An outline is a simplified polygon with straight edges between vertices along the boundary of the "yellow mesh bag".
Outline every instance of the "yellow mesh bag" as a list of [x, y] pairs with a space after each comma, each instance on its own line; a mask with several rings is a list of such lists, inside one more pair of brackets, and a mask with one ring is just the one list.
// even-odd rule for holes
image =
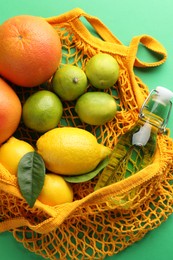
[[[98, 178], [96, 177], [90, 181], [73, 185], [75, 201], [53, 207], [45, 205], [37, 200], [34, 207], [30, 208], [21, 195], [18, 186], [16, 177], [12, 175], [0, 164], [0, 232], [11, 230], [16, 240], [21, 242], [27, 249], [48, 259], [103, 259], [107, 255], [112, 255], [122, 250], [136, 241], [140, 240], [146, 233], [160, 225], [173, 212], [173, 142], [169, 136], [161, 134], [158, 137], [158, 145], [156, 155], [153, 163], [130, 177], [96, 191], [93, 190]], [[63, 54], [62, 62], [78, 65], [85, 69], [86, 61], [95, 54], [99, 52], [109, 53], [118, 60], [120, 68], [120, 76], [116, 85], [107, 91], [117, 100], [118, 110], [116, 117], [110, 122], [103, 126], [89, 126], [80, 122], [74, 111], [74, 102], [64, 103], [64, 113], [60, 125], [77, 126], [88, 130], [97, 136], [98, 141], [112, 148], [114, 147], [116, 138], [126, 132], [137, 120], [139, 109], [148, 93], [148, 87], [134, 74], [134, 67], [152, 67], [160, 65], [166, 60], [167, 54], [163, 46], [156, 40], [150, 36], [144, 35], [134, 37], [129, 46], [124, 46], [108, 29], [98, 18], [88, 15], [82, 9], [77, 8], [59, 16], [46, 19], [55, 29], [60, 36], [62, 44]], [[153, 52], [160, 55], [160, 59], [151, 63], [141, 61], [136, 56], [140, 44], [142, 44]], [[33, 132], [25, 128], [22, 122], [14, 135], [35, 145], [38, 136]], [[35, 88], [15, 88], [23, 104], [26, 96], [34, 91], [49, 87], [49, 83]]]

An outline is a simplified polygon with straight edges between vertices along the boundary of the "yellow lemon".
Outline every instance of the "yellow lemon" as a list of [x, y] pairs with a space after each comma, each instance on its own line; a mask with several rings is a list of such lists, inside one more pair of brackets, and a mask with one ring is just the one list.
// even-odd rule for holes
[[52, 206], [53, 206], [64, 203], [71, 202], [73, 201], [73, 191], [72, 186], [63, 179], [64, 178], [60, 176], [52, 173], [49, 173], [45, 175], [45, 179], [43, 188], [38, 198], [38, 200], [45, 204]]
[[37, 152], [41, 155], [45, 163], [47, 169], [55, 173], [65, 175], [77, 175], [84, 174], [93, 170], [99, 163], [103, 159], [111, 153], [111, 149], [103, 145], [98, 143], [95, 136], [89, 132], [83, 129], [72, 127], [62, 127], [53, 129], [47, 132], [38, 139], [36, 144], [37, 148]]
[[12, 174], [17, 176], [18, 164], [20, 160], [26, 153], [34, 151], [34, 148], [28, 143], [22, 140], [20, 140], [14, 137], [11, 137], [7, 142], [1, 145], [0, 150], [0, 163]]

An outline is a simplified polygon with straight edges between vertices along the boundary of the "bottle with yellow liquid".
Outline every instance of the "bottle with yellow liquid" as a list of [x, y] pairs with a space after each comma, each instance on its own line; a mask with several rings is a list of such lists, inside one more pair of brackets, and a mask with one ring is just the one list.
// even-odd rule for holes
[[119, 181], [132, 175], [136, 173], [145, 167], [153, 162], [154, 155], [156, 150], [157, 142], [157, 136], [160, 132], [164, 133], [166, 130], [166, 126], [168, 122], [172, 106], [171, 99], [173, 96], [173, 92], [163, 87], [158, 86], [155, 90], [152, 90], [147, 98], [144, 103], [141, 109], [139, 114], [139, 118], [137, 122], [132, 129], [123, 135], [119, 140], [112, 153], [107, 166], [104, 169], [95, 187], [95, 190]]

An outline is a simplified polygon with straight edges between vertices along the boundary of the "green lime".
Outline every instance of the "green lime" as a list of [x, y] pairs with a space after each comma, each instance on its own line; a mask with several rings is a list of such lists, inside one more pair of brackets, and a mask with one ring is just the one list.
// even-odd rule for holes
[[54, 75], [52, 82], [52, 86], [55, 93], [62, 99], [67, 101], [71, 101], [76, 99], [86, 91], [87, 87], [88, 84], [86, 75], [82, 69], [78, 67], [73, 65], [68, 64], [58, 69]]
[[86, 74], [91, 84], [95, 87], [99, 89], [105, 89], [111, 87], [115, 84], [118, 79], [119, 75], [119, 66], [115, 58], [114, 59], [111, 55], [104, 53], [100, 53], [95, 55], [86, 63], [86, 69], [85, 67], [86, 73]]
[[54, 93], [50, 91], [46, 90], [40, 90], [31, 95], [25, 102], [23, 106], [23, 111], [22, 115], [24, 123], [27, 127], [36, 131], [43, 133], [51, 129], [56, 127], [60, 120], [63, 112], [63, 107], [61, 102], [58, 96]]
[[75, 110], [79, 117], [81, 121], [91, 125], [102, 125], [113, 119], [117, 111], [117, 105], [115, 100], [110, 94], [103, 92], [88, 92], [84, 94], [77, 100], [75, 107]]

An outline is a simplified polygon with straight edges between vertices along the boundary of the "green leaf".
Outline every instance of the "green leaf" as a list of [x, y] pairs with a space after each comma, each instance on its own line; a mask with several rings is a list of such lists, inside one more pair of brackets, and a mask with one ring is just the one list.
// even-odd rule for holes
[[46, 170], [44, 162], [41, 156], [35, 151], [34, 152], [30, 152], [24, 155], [21, 159], [18, 166], [18, 174], [17, 172], [18, 182], [21, 193], [26, 200], [30, 207], [34, 207], [35, 202], [39, 195], [42, 189], [44, 184], [45, 174]]
[[94, 170], [88, 173], [80, 175], [74, 176], [63, 176], [63, 177], [67, 182], [74, 183], [78, 183], [85, 182], [92, 179], [93, 178], [104, 168], [105, 168], [108, 163], [109, 159], [109, 157], [107, 157], [103, 160], [102, 160]]

